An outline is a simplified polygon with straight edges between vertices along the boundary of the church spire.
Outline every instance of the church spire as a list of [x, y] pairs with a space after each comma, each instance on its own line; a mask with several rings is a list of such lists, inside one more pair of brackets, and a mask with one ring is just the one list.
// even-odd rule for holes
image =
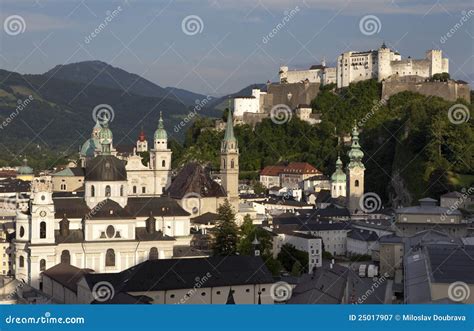
[[160, 110], [160, 118], [159, 118], [157, 130], [155, 132], [154, 137], [155, 141], [160, 140], [167, 140], [167, 133], [165, 129], [163, 120], [162, 116], [162, 112]]
[[235, 141], [235, 139], [233, 127], [233, 121], [232, 112], [229, 105], [226, 127], [225, 135], [224, 140], [229, 142], [230, 141]]
[[359, 142], [359, 134], [358, 129], [356, 124], [355, 124], [352, 130], [352, 141], [351, 148], [348, 154], [350, 160], [349, 167], [353, 167], [358, 166], [362, 168], [364, 168], [364, 166], [362, 162], [362, 159], [364, 155], [363, 151], [361, 149]]

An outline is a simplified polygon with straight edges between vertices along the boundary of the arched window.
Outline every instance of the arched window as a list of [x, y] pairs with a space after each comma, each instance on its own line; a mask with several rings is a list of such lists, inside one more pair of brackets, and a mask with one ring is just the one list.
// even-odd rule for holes
[[222, 164], [223, 162], [223, 167], [225, 170], [226, 166], [226, 159], [221, 160], [223, 161]]
[[40, 262], [40, 271], [45, 271], [46, 269], [46, 263], [45, 259], [41, 259]]
[[146, 187], [142, 187], [142, 193], [145, 194], [146, 192]]
[[46, 221], [45, 223], [44, 221], [40, 223], [40, 238], [42, 239], [46, 238]]
[[135, 186], [133, 186], [133, 193], [136, 194], [137, 192], [137, 187]]
[[115, 266], [115, 253], [113, 249], [107, 249], [106, 254], [105, 266], [107, 267], [111, 267]]
[[355, 187], [359, 187], [359, 180], [355, 180]]
[[93, 185], [91, 185], [91, 197], [95, 197], [95, 186]]
[[231, 169], [235, 168], [234, 167], [234, 159], [232, 159], [231, 162]]
[[120, 190], [120, 196], [123, 196], [124, 194], [124, 187], [125, 186], [121, 185]]
[[149, 255], [149, 260], [157, 260], [158, 258], [158, 251], [156, 247], [152, 247], [150, 250]]
[[105, 195], [106, 197], [110, 197], [111, 195], [111, 188], [108, 184], [105, 188]]
[[21, 256], [19, 258], [19, 267], [23, 268], [24, 266], [24, 258], [25, 257]]
[[70, 254], [69, 250], [63, 250], [61, 254], [61, 263], [68, 264], [70, 264]]
[[162, 167], [165, 167], [166, 166], [166, 162], [164, 159], [162, 162]]

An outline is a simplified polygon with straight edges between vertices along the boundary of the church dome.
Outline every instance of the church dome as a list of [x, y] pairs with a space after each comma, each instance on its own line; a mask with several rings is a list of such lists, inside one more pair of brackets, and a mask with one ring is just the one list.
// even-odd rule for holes
[[95, 151], [98, 147], [99, 145], [99, 143], [96, 139], [90, 138], [82, 145], [81, 150], [80, 152], [81, 156], [88, 157], [94, 157], [95, 153]]
[[342, 169], [342, 162], [339, 156], [336, 162], [336, 169], [334, 173], [332, 174], [331, 179], [332, 182], [346, 182], [346, 175]]
[[160, 111], [160, 117], [157, 130], [155, 131], [154, 135], [154, 139], [157, 140], [167, 140], [167, 133], [164, 127], [162, 116], [162, 114]]
[[99, 155], [88, 162], [85, 171], [85, 181], [127, 181], [127, 173], [125, 167], [125, 162], [111, 155]]
[[23, 161], [23, 165], [19, 167], [18, 168], [17, 170], [18, 174], [24, 175], [28, 175], [33, 174], [33, 169], [27, 165], [27, 159], [24, 159]]

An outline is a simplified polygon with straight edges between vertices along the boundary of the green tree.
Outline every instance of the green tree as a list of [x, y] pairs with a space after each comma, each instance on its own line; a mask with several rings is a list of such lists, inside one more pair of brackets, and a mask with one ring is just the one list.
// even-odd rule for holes
[[298, 262], [300, 263], [302, 272], [308, 272], [307, 268], [309, 261], [309, 257], [308, 253], [297, 249], [291, 244], [284, 244], [281, 248], [281, 250], [277, 257], [286, 271], [292, 271], [295, 263]]
[[214, 255], [235, 255], [237, 252], [238, 234], [238, 230], [237, 226], [235, 222], [235, 214], [234, 210], [232, 206], [227, 199], [218, 208], [218, 223], [215, 229], [215, 235], [213, 245], [213, 251]]
[[297, 260], [293, 265], [291, 271], [291, 275], [294, 276], [300, 276], [302, 274], [303, 268], [300, 262], [300, 261]]
[[255, 194], [259, 194], [266, 193], [267, 190], [266, 189], [264, 185], [258, 181], [256, 181], [253, 185], [254, 192]]

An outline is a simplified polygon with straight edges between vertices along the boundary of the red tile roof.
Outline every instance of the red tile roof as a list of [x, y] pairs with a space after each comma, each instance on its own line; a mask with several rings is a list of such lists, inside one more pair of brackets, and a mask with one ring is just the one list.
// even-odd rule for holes
[[275, 166], [267, 166], [263, 169], [261, 170], [260, 175], [267, 176], [279, 176], [279, 175], [283, 170], [286, 167], [277, 165]]
[[320, 174], [321, 172], [313, 166], [310, 164], [306, 162], [291, 162], [290, 164], [283, 169], [282, 173], [293, 174], [291, 173], [304, 174]]

